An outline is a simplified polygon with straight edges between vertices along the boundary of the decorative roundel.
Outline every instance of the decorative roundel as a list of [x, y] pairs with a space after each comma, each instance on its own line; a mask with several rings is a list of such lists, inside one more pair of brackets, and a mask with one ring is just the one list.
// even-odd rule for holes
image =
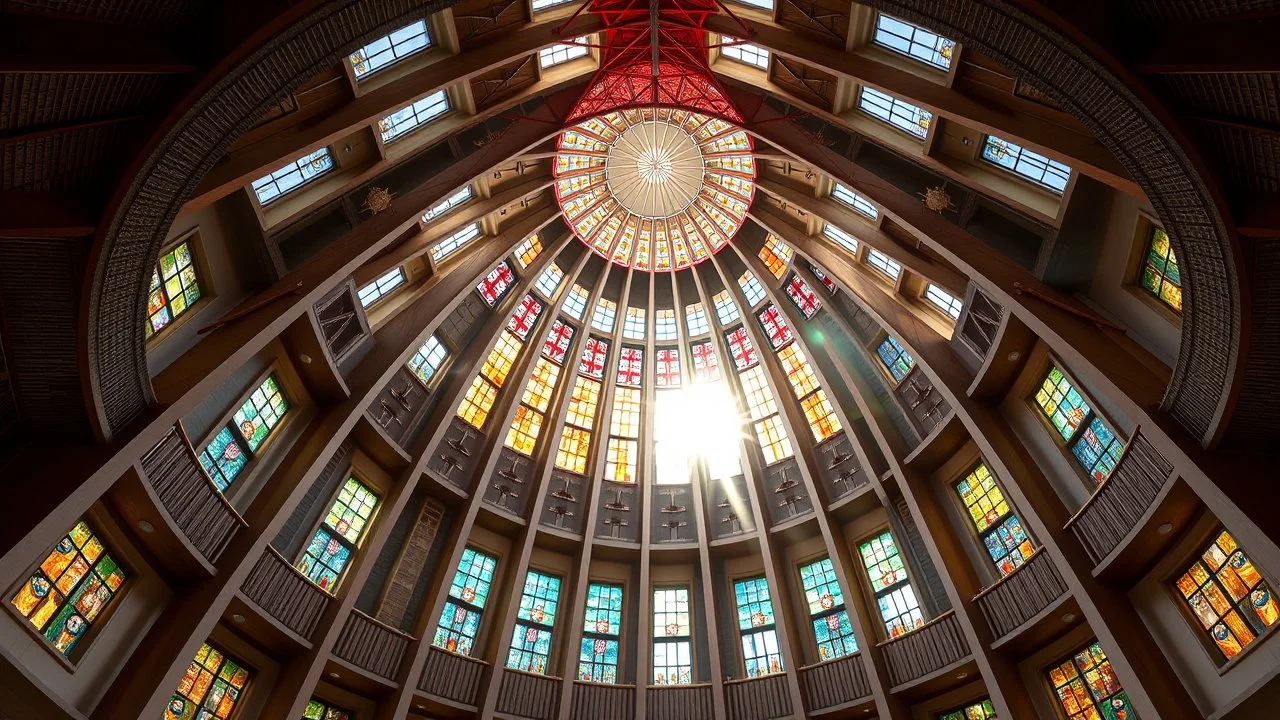
[[556, 195], [567, 220], [580, 240], [603, 258], [641, 270], [668, 271], [685, 268], [703, 261], [724, 247], [743, 224], [755, 190], [755, 170], [751, 141], [743, 130], [720, 119], [681, 109], [649, 108], [623, 110], [587, 120], [560, 134], [556, 164]]

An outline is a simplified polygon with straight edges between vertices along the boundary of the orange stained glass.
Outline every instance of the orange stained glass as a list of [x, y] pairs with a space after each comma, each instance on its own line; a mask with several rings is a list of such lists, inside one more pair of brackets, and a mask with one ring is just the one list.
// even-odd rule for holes
[[497, 387], [501, 387], [510, 371], [512, 366], [524, 344], [509, 331], [503, 330], [497, 342], [482, 365], [481, 373]]
[[755, 431], [767, 465], [793, 456], [793, 450], [788, 436], [781, 420], [776, 414], [754, 424]]
[[596, 413], [601, 386], [601, 382], [588, 378], [579, 376], [575, 381], [566, 419], [567, 423], [588, 430], [593, 429], [595, 412]]
[[542, 413], [546, 411], [556, 387], [561, 368], [545, 358], [540, 357], [534, 367], [522, 398], [522, 402], [533, 407]]
[[1192, 614], [1220, 652], [1224, 661], [1234, 657], [1280, 619], [1280, 609], [1271, 589], [1248, 557], [1228, 531], [1221, 530], [1175, 582], [1175, 586]]
[[1070, 720], [1136, 720], [1136, 715], [1105, 654], [1095, 640], [1071, 656], [1049, 668], [1046, 675], [1054, 694], [1066, 716]]
[[556, 458], [556, 467], [579, 474], [586, 474], [586, 466], [591, 438], [591, 432], [570, 426], [564, 426]]
[[473, 380], [460, 404], [456, 414], [462, 419], [477, 429], [482, 429], [496, 399], [497, 389], [482, 377], [477, 375]]
[[606, 464], [604, 478], [609, 481], [630, 483], [635, 482], [637, 461], [638, 445], [637, 441], [621, 438], [609, 438], [606, 454]]
[[226, 720], [232, 716], [241, 700], [250, 678], [250, 672], [242, 663], [207, 644], [202, 645], [177, 687], [165, 709], [164, 720]]
[[524, 405], [519, 405], [517, 409], [505, 440], [505, 445], [510, 448], [525, 455], [531, 455], [535, 447], [542, 426], [543, 418], [542, 414]]
[[769, 272], [777, 278], [781, 280], [782, 275], [786, 272], [787, 264], [784, 260], [777, 256], [767, 245], [761, 248], [758, 256], [764, 263]]
[[840, 431], [842, 427], [832, 407], [823, 390], [820, 389], [801, 401], [801, 406], [804, 412], [808, 423], [814, 435], [815, 441], [821, 441]]
[[617, 387], [615, 394], [610, 430], [610, 435], [632, 438], [638, 437], [641, 405], [640, 390], [633, 388]]
[[515, 253], [520, 267], [524, 269], [537, 258], [542, 251], [542, 246], [536, 233], [528, 238], [520, 245], [516, 248]]
[[794, 342], [779, 352], [778, 357], [797, 397], [803, 397], [820, 387], [813, 369], [802, 352]]

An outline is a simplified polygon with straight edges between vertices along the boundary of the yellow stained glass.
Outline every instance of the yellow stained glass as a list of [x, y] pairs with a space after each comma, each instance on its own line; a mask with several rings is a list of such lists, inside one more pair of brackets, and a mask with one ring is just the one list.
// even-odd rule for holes
[[638, 441], [621, 438], [610, 438], [608, 444], [606, 455], [605, 479], [617, 482], [635, 482], [638, 448]]
[[542, 246], [536, 233], [525, 240], [521, 245], [516, 248], [515, 253], [519, 264], [522, 269], [526, 268], [539, 256], [542, 251]]
[[805, 356], [796, 343], [792, 343], [778, 353], [778, 357], [797, 397], [803, 397], [820, 387], [814, 371]]
[[820, 389], [801, 401], [801, 406], [813, 433], [816, 441], [822, 441], [841, 430], [841, 425], [832, 407], [823, 390]]
[[743, 392], [752, 419], [757, 420], [777, 413], [777, 408], [771, 391], [768, 385], [763, 367], [758, 364], [750, 369], [739, 373]]
[[573, 389], [566, 420], [570, 424], [588, 430], [593, 429], [594, 418], [597, 408], [601, 386], [601, 382], [580, 376], [576, 380]]
[[524, 405], [519, 405], [504, 443], [509, 448], [526, 455], [531, 455], [535, 447], [543, 420], [542, 414]]
[[497, 389], [482, 377], [476, 376], [460, 404], [456, 414], [462, 419], [478, 429], [482, 429], [496, 398]]
[[793, 450], [788, 436], [781, 420], [776, 414], [754, 424], [755, 430], [766, 464], [772, 464], [792, 456]]
[[561, 368], [544, 357], [540, 357], [534, 367], [522, 398], [522, 402], [533, 407], [541, 412], [546, 412], [557, 383]]
[[591, 432], [570, 426], [564, 426], [556, 458], [556, 467], [579, 474], [586, 474], [586, 465], [591, 437]]
[[632, 438], [638, 437], [641, 405], [641, 394], [639, 389], [623, 387], [616, 388], [610, 427], [610, 435]]
[[481, 374], [498, 387], [502, 387], [509, 372], [523, 345], [517, 337], [508, 331], [504, 330], [483, 364], [481, 370]]

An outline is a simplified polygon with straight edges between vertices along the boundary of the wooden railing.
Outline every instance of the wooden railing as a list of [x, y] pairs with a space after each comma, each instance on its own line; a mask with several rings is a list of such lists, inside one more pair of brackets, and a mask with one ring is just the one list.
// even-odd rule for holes
[[891, 687], [895, 687], [923, 677], [935, 671], [961, 660], [971, 653], [954, 611], [948, 611], [917, 630], [879, 644], [883, 651]]
[[696, 685], [670, 685], [648, 686], [646, 692], [646, 720], [710, 720], [714, 717], [713, 698], [713, 686], [708, 684]]
[[200, 465], [195, 452], [180, 425], [177, 425], [154, 447], [141, 458], [141, 465], [147, 480], [175, 525], [210, 563], [215, 563], [236, 532], [247, 524], [213, 484]]
[[481, 660], [453, 653], [438, 647], [432, 646], [428, 650], [423, 670], [418, 682], [418, 690], [434, 696], [472, 707], [476, 705], [481, 678], [487, 663]]
[[405, 652], [414, 639], [409, 635], [382, 623], [357, 610], [351, 611], [333, 648], [334, 655], [358, 667], [384, 678], [394, 680]]
[[785, 673], [778, 673], [759, 677], [725, 681], [726, 716], [732, 720], [770, 720], [774, 718], [790, 717], [792, 713], [792, 700], [787, 685]]
[[1066, 586], [1056, 566], [1041, 547], [1018, 568], [978, 594], [973, 600], [980, 608], [995, 638], [999, 639], [1022, 625], [1067, 592]]
[[307, 579], [273, 548], [268, 546], [241, 585], [242, 593], [272, 617], [308, 641], [321, 616], [331, 599], [330, 595]]
[[503, 669], [496, 705], [497, 712], [537, 720], [552, 720], [557, 716], [560, 696], [561, 678], [509, 669]]
[[635, 714], [636, 690], [635, 685], [607, 684], [573, 681], [572, 700], [570, 715], [570, 720], [634, 720]]
[[1087, 551], [1095, 565], [1115, 549], [1135, 526], [1154, 501], [1170, 477], [1173, 467], [1140, 432], [1140, 427], [1135, 427], [1134, 433], [1111, 474], [1095, 491], [1088, 501], [1066, 524]]
[[801, 689], [807, 707], [811, 710], [818, 710], [837, 706], [871, 695], [871, 688], [864, 666], [864, 662], [861, 652], [821, 662], [799, 669], [799, 677]]

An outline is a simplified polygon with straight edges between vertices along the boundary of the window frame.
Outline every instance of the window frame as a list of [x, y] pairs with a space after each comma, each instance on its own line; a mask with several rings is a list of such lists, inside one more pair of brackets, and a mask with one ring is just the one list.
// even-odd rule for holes
[[[215, 490], [229, 502], [243, 491], [233, 489], [248, 487], [251, 483], [237, 481], [251, 479], [256, 469], [256, 461], [268, 454], [274, 442], [289, 426], [291, 418], [299, 416], [304, 406], [297, 392], [289, 387], [294, 382], [292, 372], [287, 374], [289, 381], [285, 381], [286, 374], [282, 362], [275, 360], [255, 378], [205, 434], [199, 443], [192, 444], [197, 463]], [[267, 378], [275, 375], [277, 388], [287, 404], [285, 413], [271, 429], [256, 450], [248, 448], [248, 440], [244, 439], [238, 427], [233, 427], [232, 423], [236, 413]], [[248, 457], [242, 469], [229, 482], [226, 490], [219, 489], [216, 482], [203, 467], [198, 457], [206, 451], [208, 444], [224, 429], [230, 429], [233, 440]]]
[[[899, 341], [887, 332], [883, 332], [872, 344], [870, 350], [876, 362], [876, 366], [890, 383], [892, 388], [896, 388], [902, 384], [915, 368], [917, 364], [913, 355], [901, 345]], [[904, 373], [902, 378], [895, 378], [889, 365], [881, 354], [879, 349], [886, 343], [890, 343], [899, 351], [898, 359], [904, 357], [910, 360], [911, 364]]]
[[[965, 306], [964, 298], [960, 296], [955, 296], [946, 289], [932, 282], [926, 281], [924, 289], [921, 293], [920, 298], [925, 301], [925, 306], [935, 311], [952, 323], [958, 323], [960, 315], [963, 311]], [[935, 290], [939, 293], [944, 294], [951, 299], [945, 308], [930, 292]], [[952, 315], [950, 308], [955, 306], [955, 314]]]
[[[582, 45], [561, 42], [543, 48], [538, 51], [539, 70], [545, 70], [591, 56], [591, 49]], [[588, 43], [590, 36], [584, 35], [572, 39], [572, 43]]]
[[[862, 84], [859, 88], [855, 109], [861, 114], [918, 142], [925, 142], [936, 125], [934, 113], [903, 98]], [[884, 108], [887, 117], [881, 116], [867, 107]], [[908, 128], [919, 128], [921, 132]], [[899, 119], [902, 123], [896, 122], [895, 118]]]
[[[259, 668], [243, 660], [237, 655], [226, 651], [221, 643], [212, 642], [210, 637], [202, 642], [202, 646], [208, 647], [211, 652], [218, 652], [224, 660], [219, 665], [216, 673], [210, 671], [215, 679], [219, 678], [226, 661], [230, 661], [246, 671], [246, 677], [243, 684], [239, 689], [239, 698], [234, 702], [230, 714], [226, 716], [227, 720], [234, 720], [239, 717], [245, 705], [245, 698], [249, 691], [252, 681], [262, 672]], [[195, 702], [184, 693], [179, 693], [178, 689], [183, 681], [181, 677], [178, 683], [170, 694], [171, 698], [175, 695], [181, 694], [186, 701]], [[199, 664], [202, 669], [209, 670], [208, 666], [198, 662], [196, 658], [200, 654], [198, 649], [189, 662], [188, 667], [192, 664]], [[202, 705], [207, 693], [213, 687], [212, 682], [197, 706]], [[213, 713], [209, 713], [217, 720], [223, 720]], [[232, 684], [227, 680], [228, 685]]]
[[[400, 265], [371, 280], [363, 286], [356, 289], [356, 298], [366, 313], [394, 295], [408, 284], [409, 280], [404, 266]], [[377, 294], [366, 304], [361, 295], [363, 291], [372, 286]], [[399, 281], [392, 284], [385, 290], [381, 289], [383, 280], [391, 277], [394, 273], [399, 276]]]
[[[378, 140], [384, 147], [404, 140], [420, 130], [441, 119], [454, 109], [448, 91], [441, 89], [404, 106], [379, 119], [377, 126]], [[410, 110], [412, 121], [394, 122], [394, 116]]]
[[[448, 343], [438, 332], [434, 332], [415, 349], [413, 355], [406, 361], [404, 366], [423, 388], [429, 392], [442, 381], [439, 379], [446, 375], [455, 355], [454, 351], [450, 348]], [[445, 354], [439, 365], [435, 367], [428, 381], [423, 380], [416, 369], [411, 367], [412, 361], [433, 338]], [[423, 365], [429, 365], [429, 355], [424, 355]]]
[[[1034, 188], [1060, 200], [1066, 196], [1067, 191], [1071, 189], [1076, 169], [1010, 140], [989, 134], [984, 134], [976, 149], [976, 161], [984, 166], [996, 169], [1009, 177], [1014, 178], [1025, 186]], [[1014, 154], [1013, 167], [1007, 167], [985, 155], [988, 146], [993, 145], [993, 140], [1018, 149]], [[1043, 158], [1044, 166], [1039, 179], [1017, 170], [1018, 162], [1027, 154], [1034, 156], [1030, 161], [1039, 162], [1034, 158]], [[1060, 170], [1065, 168], [1066, 174], [1061, 190], [1043, 181], [1045, 177], [1051, 174], [1050, 170]]]
[[[1000, 478], [980, 455], [963, 470], [950, 478], [946, 483], [952, 504], [956, 507], [970, 537], [976, 544], [979, 554], [987, 560], [986, 567], [993, 569], [998, 580], [1011, 575], [1028, 562], [1041, 550], [1041, 546], [1036, 544], [1035, 538], [1027, 528], [1016, 507], [1004, 490]], [[977, 473], [979, 468], [985, 468], [1007, 509], [989, 523], [985, 529], [979, 529], [959, 488], [960, 483], [966, 482]], [[1004, 571], [990, 552], [991, 546], [987, 544], [987, 537], [998, 535], [1001, 527], [1012, 518], [1021, 527], [1025, 542], [1030, 546], [1030, 554], [1022, 554], [1021, 543], [1011, 549], [1006, 549], [1002, 558], [1017, 555], [1020, 559], [1008, 572]], [[980, 496], [985, 497], [990, 491], [983, 491]]]
[[[1101, 701], [1095, 699], [1088, 683], [1083, 680], [1079, 667], [1075, 662], [1075, 657], [1083, 651], [1087, 652], [1092, 645], [1098, 644], [1101, 652], [1106, 655], [1105, 650], [1101, 649], [1099, 640], [1094, 637], [1077, 646], [1073, 650], [1059, 656], [1054, 660], [1041, 667], [1038, 672], [1043, 686], [1047, 691], [1054, 710], [1055, 717], [1064, 720], [1077, 720], [1086, 716], [1084, 712], [1078, 713], [1075, 718], [1069, 718], [1066, 713], [1050, 675], [1051, 671], [1066, 663], [1071, 663], [1081, 681], [1085, 687], [1093, 708], [1098, 708]], [[1106, 696], [1103, 700], [1109, 699], [1123, 693], [1127, 699], [1127, 692], [1120, 683], [1120, 691]], [[1105, 661], [1110, 664], [1110, 657], [1106, 656]]]
[[[320, 513], [311, 526], [310, 531], [302, 535], [305, 544], [297, 551], [291, 565], [315, 587], [335, 597], [345, 578], [346, 573], [376, 522], [388, 493], [353, 463], [347, 467], [344, 478], [329, 495], [327, 501], [320, 506]], [[348, 541], [336, 528], [326, 525], [327, 516], [345, 487], [347, 479], [354, 479], [357, 483], [374, 496], [375, 502], [370, 515], [355, 542]], [[298, 567], [306, 556], [310, 542], [321, 528], [329, 527], [331, 537], [349, 550], [349, 558], [332, 585], [326, 588], [311, 580], [307, 574]]]
[[[757, 678], [786, 673], [782, 644], [779, 639], [777, 630], [779, 609], [775, 607], [774, 593], [764, 570], [738, 574], [728, 577], [729, 595], [734, 607], [734, 627], [738, 640], [736, 647], [739, 664], [738, 668], [742, 670], [744, 678]], [[757, 581], [762, 582], [767, 599], [759, 602], [767, 602], [772, 612], [773, 621], [762, 625], [743, 628], [737, 617], [742, 608], [737, 602], [737, 586], [742, 583], [754, 583]], [[762, 638], [771, 633], [777, 650], [778, 670], [753, 674], [747, 668], [747, 660], [745, 644], [748, 638], [758, 636]], [[756, 661], [768, 662], [770, 653], [767, 652]]]
[[[871, 34], [871, 44], [900, 56], [910, 59], [925, 66], [945, 74], [950, 72], [955, 65], [957, 44], [954, 40], [945, 37], [928, 29], [887, 13], [877, 12], [875, 22]], [[951, 43], [950, 56], [945, 54], [935, 46], [932, 50], [933, 53], [947, 60], [947, 64], [943, 66], [933, 61], [912, 53], [910, 49], [905, 51], [881, 40], [879, 36], [882, 32], [881, 21], [882, 17], [912, 27], [911, 37], [904, 37], [886, 29], [882, 31], [891, 36], [902, 38], [910, 48], [915, 46], [928, 47], [925, 43], [919, 42], [916, 38], [917, 33], [922, 31], [931, 35], [938, 39]]]
[[[1034, 375], [1036, 379], [1025, 396], [1025, 400], [1033, 414], [1040, 422], [1066, 460], [1092, 496], [1111, 477], [1111, 473], [1100, 481], [1094, 479], [1083, 466], [1073, 450], [1076, 443], [1083, 441], [1083, 434], [1094, 417], [1098, 418], [1121, 446], [1120, 458], [1115, 462], [1118, 468], [1133, 437], [1123, 435], [1116, 430], [1117, 426], [1099, 406], [1076, 378], [1056, 356], [1050, 353], [1043, 360], [1040, 371]], [[1090, 407], [1090, 411], [1080, 422], [1069, 439], [1063, 439], [1061, 432], [1057, 429], [1036, 400], [1035, 396], [1055, 366]]]
[[[472, 653], [478, 648], [482, 648], [489, 629], [484, 623], [486, 613], [489, 609], [487, 600], [495, 584], [499, 584], [502, 579], [500, 569], [502, 564], [503, 556], [487, 547], [467, 540], [463, 545], [463, 551], [459, 555], [457, 562], [453, 563], [453, 571], [445, 576], [446, 585], [441, 585], [444, 591], [440, 614], [436, 617], [435, 628], [431, 635], [429, 645], [451, 654], [467, 657], [475, 657]], [[449, 591], [461, 567], [461, 563], [467, 549], [493, 561], [494, 567], [485, 599], [486, 604], [478, 606], [472, 602], [450, 595]], [[477, 615], [476, 631], [471, 640], [470, 651], [465, 653], [450, 649], [445, 645], [437, 645], [435, 641], [440, 632], [445, 610], [449, 602]], [[450, 629], [445, 634], [451, 633], [456, 632]]]
[[[375, 42], [385, 39], [389, 41], [390, 51], [395, 55], [395, 44], [389, 38], [397, 32], [411, 27], [419, 22], [423, 23], [423, 34], [426, 38], [426, 44], [409, 51], [403, 55], [398, 55], [390, 62], [357, 74], [355, 68], [356, 63], [352, 62], [353, 53], [346, 56], [346, 66], [350, 68], [351, 76], [356, 83], [364, 82], [382, 71], [395, 66], [401, 62], [415, 55], [427, 52], [434, 48], [435, 44], [431, 36], [431, 28], [429, 18], [423, 17], [396, 29], [358, 48], [357, 52], [363, 52], [367, 47]], [[360, 62], [369, 62], [367, 54]]]
[[[982, 696], [965, 702], [937, 713], [933, 715], [935, 720], [967, 720], [971, 717], [967, 712], [970, 708], [977, 707], [982, 708], [982, 712], [986, 714], [986, 706], [992, 705], [992, 702], [988, 696]], [[979, 720], [996, 720], [997, 717], [993, 708], [991, 713]]]
[[[547, 676], [554, 669], [553, 664], [557, 646], [557, 636], [555, 622], [561, 619], [561, 607], [563, 603], [563, 593], [566, 585], [565, 578], [557, 574], [539, 569], [531, 565], [526, 568], [524, 582], [512, 589], [519, 591], [514, 597], [516, 614], [512, 628], [512, 635], [507, 647], [507, 657], [502, 660], [504, 670]], [[549, 623], [520, 617], [520, 602], [525, 597], [531, 574], [535, 574], [542, 578], [555, 581], [554, 598], [548, 596], [539, 598], [535, 595], [531, 597], [556, 604]], [[548, 633], [549, 638], [543, 671], [510, 666], [512, 651], [538, 658], [536, 650], [515, 647], [515, 640], [522, 632], [526, 633], [531, 629]]]
[[[720, 35], [720, 56], [739, 64], [756, 69], [768, 72], [771, 66], [772, 54], [769, 49], [729, 35]], [[727, 43], [738, 43], [732, 45]]]
[[[692, 583], [671, 582], [651, 585], [650, 592], [651, 601], [648, 621], [649, 631], [650, 674], [648, 684], [656, 687], [697, 685], [697, 670], [698, 666], [694, 643], [696, 632], [695, 601]], [[657, 606], [656, 596], [659, 591], [668, 591], [670, 590], [685, 590], [688, 609], [688, 618], [689, 626], [687, 635], [660, 635], [655, 634]], [[657, 670], [656, 655], [656, 647], [659, 642], [677, 645], [681, 642], [687, 643], [689, 650], [689, 683], [671, 682], [657, 683], [654, 674]], [[674, 666], [668, 664], [663, 667], [669, 668]], [[681, 668], [677, 663], [674, 667]]]
[[[1140, 211], [1134, 232], [1133, 245], [1128, 266], [1126, 270], [1124, 287], [1137, 297], [1146, 305], [1154, 310], [1175, 327], [1181, 328], [1183, 315], [1181, 311], [1175, 309], [1165, 301], [1150, 291], [1143, 282], [1143, 278], [1150, 250], [1157, 230], [1167, 233], [1166, 229], [1156, 220], [1145, 213]], [[1176, 255], [1170, 240], [1170, 255]], [[1174, 259], [1181, 271], [1182, 260]], [[1179, 283], [1179, 287], [1185, 296], [1185, 288]]]
[[[793, 564], [795, 585], [799, 598], [797, 607], [805, 611], [809, 629], [807, 636], [819, 664], [850, 656], [863, 650], [858, 642], [856, 629], [852, 636], [856, 648], [851, 652], [826, 658], [822, 657], [822, 643], [818, 641], [813, 625], [818, 621], [825, 621], [828, 617], [836, 616], [843, 612], [847, 617], [851, 628], [853, 628], [853, 617], [850, 613], [844, 591], [840, 586], [836, 560], [828, 552], [821, 552], [810, 556]], [[839, 603], [834, 603], [832, 607], [815, 612], [809, 609], [802, 570], [820, 565], [824, 559], [831, 564], [836, 586], [841, 595]]]
[[[248, 183], [248, 189], [259, 209], [264, 211], [271, 205], [336, 172], [340, 167], [338, 160], [330, 147], [326, 145], [288, 161], [283, 165]], [[296, 170], [302, 175], [303, 160], [312, 165], [319, 157], [322, 150], [330, 165], [309, 177], [305, 177], [301, 182], [263, 201], [254, 184], [266, 179], [279, 190], [277, 174], [285, 170], [285, 176]]]
[[[891, 527], [886, 524], [856, 539], [853, 543], [853, 554], [858, 564], [863, 588], [869, 592], [869, 603], [871, 612], [876, 620], [876, 635], [886, 641], [905, 636], [922, 628], [935, 618], [928, 617], [927, 608], [914, 588], [914, 575], [904, 548], [899, 542]], [[860, 549], [862, 544], [881, 538], [885, 533], [889, 535], [901, 561], [904, 578], [882, 589], [877, 589], [873, 584]], [[922, 621], [918, 626], [908, 629], [895, 637], [890, 634], [888, 623], [879, 608], [879, 599], [881, 595], [887, 596], [907, 586], [911, 587], [912, 593], [916, 601], [916, 609], [920, 614]], [[909, 613], [897, 615], [895, 619], [899, 619], [909, 616]]]
[[[626, 656], [624, 639], [627, 614], [627, 583], [613, 579], [588, 579], [587, 584], [588, 590], [583, 599], [584, 604], [583, 623], [579, 639], [579, 655], [575, 681], [616, 686], [623, 679]], [[621, 607], [619, 611], [618, 633], [614, 634], [586, 628], [589, 593], [592, 585], [618, 590], [621, 600]], [[612, 683], [606, 680], [583, 680], [582, 675], [581, 644], [589, 640], [593, 642], [597, 640], [614, 641], [618, 646], [618, 661], [614, 667], [615, 679]], [[592, 664], [605, 665], [603, 661], [598, 662], [591, 660]]]
[[[166, 299], [165, 308], [170, 307], [170, 300], [164, 288], [164, 279], [160, 269], [160, 259], [185, 243], [191, 257], [191, 265], [194, 269], [200, 296], [194, 303], [188, 304], [180, 314], [175, 317], [170, 310], [170, 319], [167, 324], [158, 330], [153, 331], [150, 337], [146, 338], [146, 347], [150, 349], [175, 333], [178, 328], [205, 308], [208, 302], [217, 296], [205, 256], [199, 225], [191, 228], [163, 245], [153, 264], [156, 273], [160, 274], [160, 290]], [[150, 317], [153, 313], [148, 312], [148, 316], [144, 321], [144, 330], [150, 326]]]

